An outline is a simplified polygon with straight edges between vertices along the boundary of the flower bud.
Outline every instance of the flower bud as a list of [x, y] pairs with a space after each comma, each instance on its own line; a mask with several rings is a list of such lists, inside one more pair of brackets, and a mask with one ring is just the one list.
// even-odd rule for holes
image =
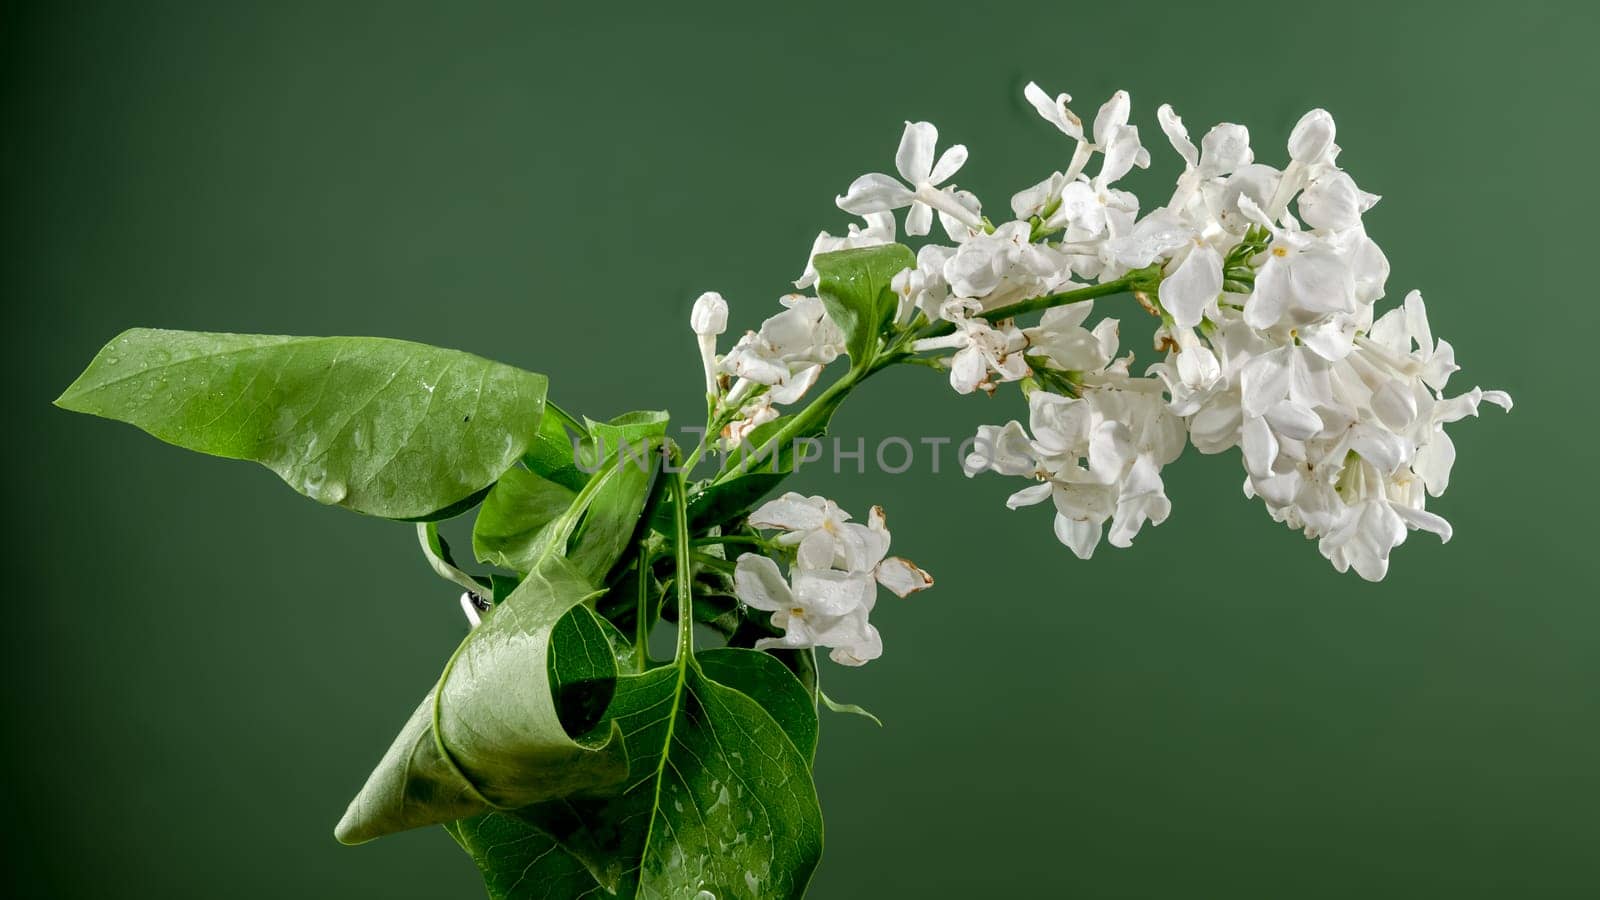
[[1289, 138], [1288, 148], [1291, 159], [1302, 164], [1313, 164], [1322, 160], [1332, 147], [1335, 136], [1335, 124], [1331, 114], [1319, 108], [1306, 113], [1295, 126]]
[[691, 328], [696, 335], [705, 336], [716, 336], [722, 334], [727, 328], [728, 305], [722, 296], [715, 292], [705, 292], [695, 302], [691, 315]]
[[1249, 132], [1245, 126], [1224, 122], [1212, 128], [1202, 139], [1201, 152], [1202, 165], [1211, 173], [1224, 175], [1239, 170], [1253, 161], [1253, 154], [1249, 144]]

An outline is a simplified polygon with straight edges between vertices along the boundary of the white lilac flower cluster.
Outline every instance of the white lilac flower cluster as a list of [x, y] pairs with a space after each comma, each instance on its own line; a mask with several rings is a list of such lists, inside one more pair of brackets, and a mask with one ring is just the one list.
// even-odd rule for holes
[[890, 540], [882, 507], [872, 507], [866, 526], [848, 521], [852, 518], [829, 499], [790, 492], [761, 506], [750, 515], [749, 524], [756, 528], [781, 532], [773, 543], [794, 553], [787, 581], [772, 558], [750, 552], [739, 557], [734, 575], [736, 595], [749, 607], [772, 613], [771, 621], [784, 635], [757, 641], [755, 649], [829, 647], [832, 661], [857, 667], [882, 655], [882, 642], [878, 630], [868, 621], [880, 583], [902, 598], [933, 585], [932, 576], [903, 558], [886, 556]]
[[[913, 353], [937, 353], [955, 391], [966, 394], [1018, 381], [1028, 399], [1029, 421], [981, 428], [965, 472], [992, 471], [1036, 482], [1009, 497], [1011, 508], [1052, 501], [1057, 537], [1080, 558], [1089, 558], [1105, 533], [1113, 546], [1128, 546], [1146, 522], [1159, 525], [1171, 511], [1160, 472], [1190, 444], [1205, 454], [1240, 448], [1247, 496], [1260, 498], [1274, 519], [1306, 534], [1338, 570], [1383, 579], [1391, 552], [1415, 528], [1450, 537], [1449, 523], [1424, 507], [1446, 487], [1456, 452], [1442, 426], [1476, 413], [1483, 401], [1511, 409], [1507, 393], [1477, 389], [1446, 397], [1446, 382], [1457, 367], [1450, 344], [1434, 338], [1420, 293], [1379, 315], [1390, 264], [1365, 229], [1362, 216], [1378, 202], [1337, 165], [1334, 120], [1320, 108], [1303, 115], [1289, 136], [1283, 168], [1256, 162], [1245, 126], [1219, 123], [1196, 143], [1170, 105], [1158, 109], [1159, 126], [1185, 166], [1167, 203], [1141, 215], [1139, 198], [1115, 185], [1134, 168], [1151, 164], [1123, 91], [1113, 94], [1086, 129], [1064, 93], [1053, 97], [1030, 82], [1024, 98], [1074, 145], [1066, 167], [1010, 198], [1011, 220], [994, 225], [977, 197], [950, 182], [968, 158], [961, 144], [936, 153], [938, 132], [929, 122], [907, 123], [891, 174], [871, 173], [854, 180], [836, 204], [865, 221], [842, 236], [820, 233], [796, 287], [816, 286], [818, 254], [896, 242], [896, 211], [905, 209], [904, 233], [925, 237], [937, 219], [949, 243], [925, 243], [892, 282], [900, 307], [889, 328]], [[721, 297], [706, 294], [695, 307], [710, 389], [721, 408], [732, 412], [722, 436], [734, 444], [802, 398], [829, 362], [845, 352], [845, 337], [819, 298], [794, 293], [781, 299], [785, 308], [719, 358], [711, 346], [727, 315]], [[1118, 320], [1107, 317], [1088, 328], [1092, 303], [1065, 295], [1119, 284], [1160, 320], [1154, 344], [1165, 357], [1136, 375], [1131, 353], [1119, 358]], [[783, 621], [792, 609], [812, 609], [799, 587], [783, 587], [771, 563], [741, 559], [741, 598]], [[842, 653], [848, 657], [878, 646], [875, 632], [859, 631]], [[1034, 327], [1018, 325], [1011, 306], [1046, 310]], [[818, 641], [818, 632], [790, 629], [789, 646]], [[817, 598], [815, 610], [837, 608]]]

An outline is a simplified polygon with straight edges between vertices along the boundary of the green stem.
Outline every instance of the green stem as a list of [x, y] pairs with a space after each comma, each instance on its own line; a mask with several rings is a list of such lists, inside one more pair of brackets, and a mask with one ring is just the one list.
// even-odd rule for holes
[[649, 660], [648, 651], [648, 642], [650, 627], [650, 618], [647, 614], [649, 594], [648, 588], [649, 580], [649, 562], [644, 553], [639, 553], [637, 567], [638, 587], [636, 605], [636, 627], [635, 656], [639, 672], [643, 672], [647, 669]]
[[[1119, 279], [1070, 291], [1056, 293], [1001, 306], [981, 314], [982, 318], [992, 321], [1002, 320], [1063, 305], [1067, 305], [1134, 290], [1150, 278], [1151, 273], [1147, 269], [1131, 272]], [[954, 322], [943, 321], [932, 325], [917, 335], [918, 339], [944, 336], [955, 332]]]
[[711, 535], [693, 539], [691, 543], [696, 546], [719, 544], [726, 544], [749, 545], [764, 548], [768, 547], [771, 542], [763, 538], [751, 535]]
[[681, 670], [693, 656], [693, 626], [690, 534], [687, 519], [687, 499], [684, 473], [680, 471], [671, 476], [670, 487], [673, 493], [675, 538], [674, 542], [676, 569], [674, 580], [678, 604], [678, 626], [676, 660]]
[[715, 569], [723, 572], [732, 573], [735, 569], [736, 565], [734, 561], [704, 553], [695, 553], [692, 558], [703, 567]]
[[753, 453], [742, 455], [737, 466], [719, 474], [715, 481], [720, 483], [748, 472], [758, 460], [766, 459], [771, 454], [776, 455], [798, 435], [810, 433], [837, 405], [837, 401], [878, 368], [859, 369], [853, 368], [822, 392], [804, 409]]

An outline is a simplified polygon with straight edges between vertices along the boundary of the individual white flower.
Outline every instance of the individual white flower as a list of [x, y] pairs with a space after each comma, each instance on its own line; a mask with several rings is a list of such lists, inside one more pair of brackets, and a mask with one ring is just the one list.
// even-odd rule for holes
[[898, 300], [896, 323], [903, 326], [909, 324], [919, 311], [930, 320], [937, 320], [939, 310], [949, 295], [949, 286], [944, 277], [944, 266], [955, 255], [956, 249], [928, 243], [918, 250], [916, 266], [898, 272], [891, 281], [891, 289], [896, 293]]
[[981, 218], [947, 190], [939, 187], [956, 173], [967, 160], [967, 149], [959, 144], [949, 147], [935, 160], [938, 131], [929, 122], [907, 122], [896, 157], [896, 168], [904, 182], [883, 173], [871, 173], [856, 179], [836, 202], [840, 209], [860, 215], [889, 211], [910, 207], [905, 224], [907, 235], [921, 236], [929, 233], [935, 208], [972, 227], [981, 227]]
[[867, 619], [875, 604], [875, 588], [871, 579], [857, 573], [794, 567], [787, 582], [775, 562], [767, 557], [747, 552], [739, 557], [735, 570], [735, 593], [748, 607], [772, 613], [771, 624], [785, 633], [780, 637], [759, 639], [754, 649], [801, 649], [819, 646], [833, 648], [829, 658], [843, 665], [859, 666], [882, 655], [881, 634]]
[[1034, 478], [1040, 483], [1011, 495], [1006, 504], [1013, 509], [1052, 499], [1056, 510], [1054, 529], [1059, 540], [1081, 558], [1089, 559], [1100, 540], [1107, 520], [1112, 521], [1107, 539], [1116, 547], [1128, 547], [1145, 521], [1160, 525], [1171, 511], [1158, 470], [1181, 453], [1184, 441], [1183, 424], [1167, 410], [1158, 393], [1159, 383], [1152, 383], [1153, 390], [1086, 390], [1084, 398], [1071, 398], [1036, 389], [1029, 397], [1031, 441], [1017, 423], [980, 429], [975, 450], [963, 463], [968, 476], [986, 470]]
[[691, 313], [691, 328], [696, 336], [704, 373], [707, 393], [717, 394], [716, 338], [726, 330], [728, 311], [728, 305], [722, 296], [715, 292], [705, 292], [696, 300]]
[[744, 402], [740, 407], [738, 416], [725, 426], [721, 435], [726, 449], [731, 450], [742, 447], [749, 439], [752, 433], [761, 426], [779, 418], [778, 410], [773, 406], [773, 397], [768, 393], [763, 392]]
[[1070, 181], [1063, 172], [1055, 172], [1042, 181], [1013, 195], [1011, 207], [1016, 218], [1020, 220], [1027, 220], [1033, 217], [1043, 218], [1053, 212], [1063, 190]]
[[1312, 234], [1274, 224], [1250, 197], [1240, 197], [1240, 208], [1272, 232], [1273, 239], [1265, 253], [1265, 260], [1256, 273], [1254, 289], [1245, 307], [1245, 322], [1258, 329], [1284, 327], [1306, 332], [1295, 336], [1329, 359], [1338, 359], [1348, 351], [1351, 333], [1345, 333], [1346, 322], [1334, 322], [1335, 317], [1356, 313], [1355, 275], [1336, 249]]
[[1062, 188], [1058, 210], [1044, 222], [1047, 229], [1068, 228], [1067, 241], [1081, 241], [1094, 239], [1104, 235], [1114, 237], [1130, 229], [1138, 209], [1138, 198], [1132, 194], [1111, 187], [1135, 167], [1146, 168], [1149, 164], [1149, 154], [1140, 141], [1137, 127], [1128, 124], [1130, 100], [1126, 91], [1117, 91], [1100, 109], [1095, 119], [1093, 148], [1103, 154], [1101, 167], [1095, 178], [1086, 180], [1075, 176]]
[[1404, 480], [1391, 479], [1366, 459], [1355, 457], [1349, 461], [1340, 475], [1335, 490], [1344, 505], [1327, 532], [1319, 539], [1319, 551], [1342, 573], [1352, 568], [1367, 581], [1381, 581], [1387, 573], [1391, 551], [1405, 541], [1409, 528], [1430, 531], [1447, 543], [1453, 532], [1444, 519], [1421, 508], [1420, 497], [1408, 497]]
[[1265, 206], [1270, 218], [1275, 220], [1281, 216], [1291, 200], [1308, 182], [1333, 164], [1339, 150], [1334, 142], [1336, 127], [1332, 116], [1326, 111], [1319, 108], [1307, 112], [1297, 123], [1288, 139], [1288, 150], [1291, 160], [1278, 180], [1270, 201]]
[[743, 382], [730, 392], [730, 403], [741, 403], [752, 384], [772, 386], [771, 397], [776, 402], [786, 404], [796, 402], [816, 381], [822, 368], [844, 352], [845, 337], [828, 316], [821, 299], [789, 294], [780, 300], [787, 308], [764, 321], [758, 332], [747, 332], [722, 360], [721, 368]]
[[894, 243], [896, 238], [896, 227], [893, 213], [886, 211], [864, 214], [865, 229], [853, 223], [849, 225], [847, 234], [836, 237], [825, 231], [819, 233], [813, 244], [801, 277], [794, 282], [796, 288], [803, 290], [813, 286], [817, 280], [817, 273], [813, 263], [818, 254], [842, 250], [876, 246]]
[[1046, 358], [1055, 369], [1072, 372], [1098, 371], [1106, 367], [1117, 354], [1119, 321], [1112, 318], [1101, 319], [1092, 330], [1082, 326], [1093, 310], [1093, 301], [1051, 308], [1045, 312], [1037, 326], [1023, 329], [1031, 353]]
[[[1075, 180], [1087, 164], [1095, 148], [1095, 144], [1085, 134], [1081, 119], [1067, 107], [1072, 98], [1069, 94], [1061, 93], [1052, 98], [1036, 83], [1030, 81], [1024, 88], [1024, 97], [1044, 119], [1076, 142], [1073, 156], [1065, 173], [1059, 173], [1054, 184], [1048, 186], [1053, 189], [1045, 198], [1041, 208], [1060, 197], [1061, 189]], [[1018, 218], [1027, 218], [1019, 212]]]
[[902, 597], [931, 586], [934, 580], [927, 573], [903, 558], [886, 556], [891, 539], [881, 507], [872, 507], [866, 526], [850, 522], [850, 516], [826, 498], [789, 492], [752, 511], [748, 522], [756, 528], [781, 530], [777, 544], [795, 547], [795, 560], [786, 583], [774, 560], [752, 552], [740, 556], [735, 568], [735, 593], [747, 606], [772, 613], [772, 625], [784, 631], [783, 637], [758, 640], [755, 649], [831, 647], [830, 659], [845, 665], [860, 665], [882, 654], [881, 636], [867, 619], [876, 602], [876, 587], [880, 584]]
[[1013, 221], [1001, 225], [992, 232], [973, 235], [957, 247], [944, 264], [943, 275], [951, 293], [958, 297], [978, 300], [984, 310], [990, 310], [1009, 303], [1058, 291], [1070, 280], [1070, 269], [1060, 254], [1031, 240], [1031, 228], [1027, 222]]
[[923, 571], [902, 558], [886, 556], [890, 540], [882, 507], [871, 508], [866, 526], [851, 522], [851, 516], [827, 498], [790, 492], [764, 504], [749, 515], [751, 527], [784, 532], [775, 540], [779, 545], [796, 547], [796, 566], [807, 569], [835, 569], [867, 575], [903, 597], [932, 585], [932, 578]]
[[1024, 355], [1028, 339], [1008, 320], [992, 324], [978, 316], [982, 308], [978, 301], [952, 297], [941, 308], [941, 317], [956, 327], [950, 335], [918, 340], [912, 344], [916, 352], [938, 349], [955, 349], [956, 353], [947, 360], [950, 371], [950, 384], [958, 393], [967, 394], [979, 389], [992, 392], [1000, 383], [1019, 380], [1029, 374]]
[[1202, 186], [1248, 165], [1253, 161], [1248, 129], [1241, 125], [1226, 123], [1217, 124], [1203, 137], [1201, 147], [1196, 149], [1181, 119], [1168, 103], [1158, 108], [1158, 120], [1171, 145], [1184, 161], [1185, 170], [1178, 180], [1178, 187], [1168, 207], [1176, 211], [1183, 211], [1192, 199], [1198, 196]]

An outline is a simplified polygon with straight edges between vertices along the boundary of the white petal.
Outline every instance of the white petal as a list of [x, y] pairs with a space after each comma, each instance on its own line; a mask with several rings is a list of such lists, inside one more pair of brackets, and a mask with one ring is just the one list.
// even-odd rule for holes
[[795, 605], [793, 594], [774, 561], [767, 557], [752, 553], [747, 553], [740, 556], [736, 564], [735, 575], [735, 594], [744, 603], [753, 608], [766, 611], [788, 610]]
[[1240, 375], [1241, 405], [1245, 412], [1253, 416], [1263, 415], [1268, 408], [1288, 395], [1292, 375], [1287, 352], [1290, 348], [1282, 348], [1254, 358], [1245, 363]]
[[970, 394], [984, 381], [988, 373], [987, 363], [981, 351], [972, 345], [955, 354], [952, 360], [950, 370], [950, 384], [957, 393]]
[[891, 176], [879, 173], [871, 173], [859, 177], [851, 183], [845, 194], [836, 198], [836, 205], [842, 210], [861, 215], [898, 209], [909, 205], [914, 199], [913, 192]]
[[832, 568], [840, 550], [839, 545], [833, 534], [825, 530], [819, 529], [805, 533], [796, 549], [796, 567], [800, 569], [825, 570]]
[[1172, 274], [1161, 281], [1158, 293], [1162, 305], [1171, 315], [1179, 328], [1194, 328], [1201, 322], [1206, 307], [1222, 292], [1223, 262], [1218, 252], [1207, 244], [1195, 247]]
[[1070, 549], [1079, 559], [1086, 560], [1090, 559], [1100, 539], [1102, 527], [1100, 523], [1077, 519], [1058, 513], [1054, 521], [1054, 531], [1059, 541]]
[[758, 529], [809, 530], [821, 528], [825, 518], [825, 503], [822, 497], [807, 497], [796, 492], [788, 492], [783, 495], [765, 503], [750, 514], [749, 523]]
[[1286, 399], [1275, 404], [1266, 411], [1265, 418], [1276, 433], [1295, 440], [1302, 441], [1308, 440], [1317, 435], [1323, 429], [1323, 421], [1313, 410], [1301, 404]]
[[955, 144], [946, 149], [934, 166], [928, 180], [931, 184], [939, 185], [950, 179], [965, 163], [968, 158], [968, 150], [963, 144]]
[[1451, 539], [1453, 532], [1449, 523], [1444, 518], [1421, 509], [1415, 509], [1399, 504], [1393, 504], [1393, 511], [1410, 527], [1414, 529], [1428, 531], [1439, 536], [1441, 543], [1446, 543]]
[[876, 570], [876, 577], [879, 583], [900, 597], [904, 598], [915, 592], [931, 587], [934, 582], [932, 576], [903, 557], [890, 557], [879, 564]]
[[1267, 478], [1271, 473], [1271, 468], [1278, 455], [1278, 442], [1264, 419], [1257, 417], [1245, 418], [1241, 432], [1241, 446], [1247, 471], [1255, 478]]
[[860, 666], [881, 656], [883, 648], [881, 637], [876, 628], [864, 623], [860, 635], [849, 643], [837, 646], [829, 654], [830, 660], [841, 665]]
[[1418, 449], [1412, 464], [1412, 470], [1422, 479], [1428, 494], [1436, 497], [1442, 495], [1448, 487], [1450, 476], [1456, 457], [1456, 451], [1452, 439], [1441, 429], [1435, 429], [1427, 444]]
[[1331, 252], [1313, 249], [1297, 254], [1289, 268], [1294, 299], [1298, 306], [1313, 313], [1351, 312], [1355, 310], [1355, 288], [1353, 274], [1341, 258]]
[[1006, 507], [1016, 509], [1040, 503], [1050, 499], [1053, 492], [1053, 485], [1049, 482], [1042, 482], [1018, 491], [1009, 496], [1006, 501]]
[[1513, 402], [1511, 397], [1507, 392], [1499, 390], [1482, 390], [1481, 395], [1482, 401], [1487, 402], [1500, 407], [1505, 411], [1509, 412], [1513, 406]]
[[1040, 115], [1070, 137], [1081, 142], [1084, 137], [1081, 120], [1065, 106], [1071, 99], [1069, 95], [1062, 94], [1053, 99], [1036, 84], [1031, 82], [1024, 88], [1024, 96]]
[[1415, 419], [1418, 412], [1415, 392], [1402, 382], [1391, 381], [1386, 383], [1372, 396], [1372, 407], [1381, 422], [1390, 429], [1398, 432], [1409, 426]]
[[913, 202], [905, 220], [905, 231], [908, 236], [926, 236], [930, 231], [933, 218], [933, 209], [923, 202]]
[[794, 597], [800, 606], [823, 616], [841, 616], [856, 610], [869, 603], [875, 590], [875, 584], [870, 574], [827, 570], [797, 569], [792, 572]]
[[1103, 148], [1110, 143], [1116, 130], [1127, 124], [1131, 106], [1130, 96], [1126, 91], [1120, 90], [1114, 93], [1098, 111], [1093, 127], [1095, 142]]
[[938, 132], [933, 124], [925, 122], [907, 122], [895, 157], [897, 172], [913, 187], [928, 179], [932, 169]]
[[1132, 467], [1121, 487], [1114, 516], [1107, 538], [1113, 547], [1128, 547], [1146, 520], [1157, 527], [1170, 515], [1171, 503], [1164, 493], [1164, 487], [1157, 468], [1148, 456], [1141, 455]]
[[1182, 120], [1174, 111], [1170, 104], [1162, 104], [1158, 109], [1158, 122], [1174, 149], [1184, 160], [1188, 167], [1193, 168], [1198, 166], [1200, 157], [1198, 151], [1192, 142]]
[[1360, 223], [1364, 199], [1362, 193], [1348, 174], [1336, 170], [1313, 181], [1299, 197], [1298, 206], [1301, 218], [1312, 228], [1330, 230], [1342, 230]]
[[1351, 449], [1385, 475], [1392, 475], [1404, 464], [1409, 462], [1414, 451], [1405, 439], [1386, 430], [1369, 425], [1359, 425], [1351, 430], [1349, 438]]
[[1245, 304], [1244, 319], [1247, 324], [1256, 329], [1269, 329], [1279, 323], [1293, 300], [1293, 288], [1288, 265], [1282, 258], [1272, 257], [1258, 271], [1254, 289]]

